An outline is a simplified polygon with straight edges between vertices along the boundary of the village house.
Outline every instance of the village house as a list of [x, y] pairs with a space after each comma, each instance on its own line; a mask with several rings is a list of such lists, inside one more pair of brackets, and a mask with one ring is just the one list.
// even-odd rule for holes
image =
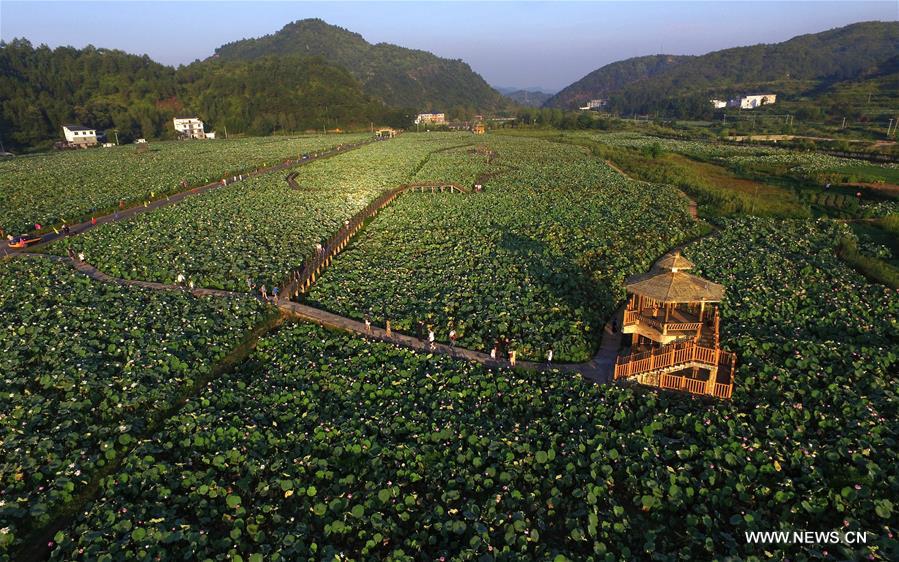
[[711, 99], [708, 101], [712, 104], [713, 108], [718, 109], [726, 108], [728, 104], [729, 103], [725, 100], [717, 99]]
[[730, 107], [744, 109], [751, 109], [759, 107], [763, 105], [773, 105], [776, 101], [776, 94], [755, 94], [737, 97], [729, 101], [728, 106]]
[[443, 125], [446, 124], [446, 119], [444, 113], [422, 113], [417, 115], [415, 121], [415, 125], [424, 124]]
[[175, 130], [179, 137], [183, 139], [204, 139], [208, 137], [204, 131], [204, 124], [199, 118], [192, 116], [176, 116], [173, 120]]
[[72, 145], [89, 146], [93, 146], [97, 144], [97, 139], [96, 130], [91, 128], [78, 125], [64, 125], [63, 128], [64, 135], [67, 142]]
[[603, 99], [592, 99], [587, 102], [586, 105], [579, 107], [580, 110], [597, 110], [602, 108], [606, 106], [609, 100]]

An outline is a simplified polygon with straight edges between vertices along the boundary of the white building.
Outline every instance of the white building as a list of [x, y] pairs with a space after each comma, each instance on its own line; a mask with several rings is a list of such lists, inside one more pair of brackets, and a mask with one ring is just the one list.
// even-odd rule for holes
[[728, 103], [726, 100], [714, 99], [709, 100], [709, 101], [713, 106], [715, 109], [719, 109], [727, 107]]
[[585, 106], [579, 107], [580, 110], [592, 110], [599, 109], [606, 106], [609, 100], [603, 99], [592, 99], [587, 102]]
[[85, 127], [78, 125], [64, 125], [63, 130], [66, 141], [72, 144], [76, 144], [92, 146], [97, 144], [96, 130], [91, 128]]
[[421, 113], [423, 114], [418, 114], [415, 120], [415, 125], [422, 124], [426, 124], [441, 125], [446, 124], [445, 113]]
[[738, 97], [729, 101], [728, 106], [743, 109], [751, 109], [759, 107], [763, 105], [773, 105], [776, 101], [776, 94], [757, 94]]
[[174, 127], [180, 138], [186, 138], [203, 139], [207, 137], [204, 131], [204, 123], [196, 117], [190, 116], [191, 117], [186, 116], [182, 117], [176, 117], [173, 119]]

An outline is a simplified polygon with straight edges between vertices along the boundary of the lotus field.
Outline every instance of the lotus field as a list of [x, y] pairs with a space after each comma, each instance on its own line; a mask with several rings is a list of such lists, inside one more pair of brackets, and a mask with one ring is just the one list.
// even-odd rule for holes
[[447, 341], [451, 329], [456, 329], [459, 346], [488, 352], [498, 337], [508, 337], [520, 357], [542, 360], [551, 348], [556, 360], [578, 362], [591, 358], [604, 323], [624, 297], [622, 283], [625, 276], [646, 270], [657, 257], [695, 231], [682, 197], [669, 187], [644, 185], [626, 179], [572, 146], [527, 139], [503, 138], [489, 143], [498, 155], [489, 166], [483, 156], [462, 149], [435, 154], [417, 175], [421, 178], [452, 177], [453, 170], [460, 180], [497, 173], [485, 181], [485, 192], [467, 195], [407, 193], [383, 211], [334, 262], [309, 293], [309, 303], [359, 320], [367, 315], [382, 326], [388, 318], [395, 329], [415, 334], [419, 320], [432, 327], [440, 340]]
[[[575, 372], [494, 368], [302, 323], [280, 323], [274, 309], [242, 296], [195, 297], [177, 290], [153, 291], [91, 280], [50, 255], [0, 260], [0, 560], [213, 560], [243, 562], [378, 560], [692, 561], [697, 560], [899, 560], [899, 425], [899, 292], [865, 281], [836, 256], [835, 245], [852, 234], [849, 225], [835, 220], [720, 218], [714, 232], [683, 247], [697, 274], [727, 287], [721, 313], [722, 347], [739, 356], [733, 397], [729, 402], [629, 384], [595, 384]], [[113, 276], [172, 283], [180, 272], [197, 286], [248, 290], [247, 282], [274, 285], [371, 200], [400, 184], [419, 181], [483, 183], [483, 193], [404, 193], [364, 227], [314, 284], [304, 303], [413, 334], [421, 320], [444, 342], [455, 328], [459, 347], [488, 351], [497, 337], [508, 337], [520, 358], [584, 361], [594, 353], [601, 328], [624, 299], [624, 277], [644, 271], [669, 248], [701, 233], [676, 189], [628, 180], [577, 146], [521, 137], [412, 133], [297, 168], [297, 191], [278, 174], [254, 178], [50, 245], [51, 253], [84, 252], [86, 261]], [[750, 544], [746, 531], [867, 532], [865, 544]]]
[[[139, 552], [143, 557], [263, 560], [476, 560], [655, 560], [760, 559], [766, 550], [783, 559], [897, 559], [895, 503], [899, 489], [896, 473], [896, 325], [899, 303], [896, 293], [868, 285], [829, 254], [834, 227], [830, 223], [759, 221], [729, 222], [721, 234], [689, 247], [689, 257], [703, 264], [703, 274], [728, 284], [725, 343], [747, 361], [733, 403], [619, 386], [596, 386], [571, 373], [494, 370], [304, 325], [286, 327], [262, 340], [248, 363], [219, 379], [128, 458], [121, 474], [102, 481], [102, 498], [88, 506], [72, 527], [58, 534], [54, 560], [118, 560]], [[854, 529], [869, 532], [867, 545], [747, 545], [744, 530]]]
[[250, 179], [126, 221], [100, 226], [84, 236], [72, 238], [56, 245], [53, 251], [64, 255], [69, 247], [85, 254], [87, 261], [113, 276], [172, 283], [180, 273], [198, 286], [248, 291], [247, 278], [257, 285], [274, 286], [312, 254], [316, 244], [325, 240], [347, 220], [383, 192], [411, 180], [417, 166], [434, 150], [458, 145], [471, 136], [431, 134], [427, 139], [403, 137], [366, 146], [326, 160], [318, 161], [296, 168], [300, 190], [292, 190], [280, 173]]
[[34, 527], [45, 524], [78, 495], [100, 470], [132, 446], [135, 439], [199, 378], [210, 375], [211, 367], [237, 345], [252, 326], [262, 319], [262, 307], [251, 300], [195, 298], [178, 293], [157, 293], [96, 283], [59, 263], [23, 259], [0, 263], [0, 456], [0, 560]]
[[227, 176], [274, 164], [286, 159], [369, 138], [368, 134], [344, 134], [340, 135], [311, 135], [227, 140], [153, 142], [147, 152], [137, 151], [135, 145], [125, 145], [112, 148], [67, 151], [5, 160], [0, 160], [0, 224], [8, 232], [18, 233], [32, 230], [35, 223], [48, 225], [77, 220], [95, 212], [110, 212], [124, 199], [128, 204], [139, 203], [151, 197], [181, 190], [182, 180], [191, 186], [203, 185]]

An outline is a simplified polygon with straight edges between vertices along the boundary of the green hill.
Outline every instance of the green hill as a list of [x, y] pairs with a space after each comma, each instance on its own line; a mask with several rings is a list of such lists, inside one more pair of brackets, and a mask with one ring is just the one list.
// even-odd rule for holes
[[370, 122], [400, 126], [406, 126], [407, 116], [364, 93], [362, 84], [344, 69], [316, 57], [293, 55], [234, 61], [209, 60], [176, 69], [156, 63], [146, 57], [107, 49], [33, 46], [27, 41], [18, 39], [0, 46], [0, 138], [7, 150], [46, 148], [61, 137], [62, 124], [75, 123], [89, 125], [100, 131], [117, 128], [119, 139], [124, 142], [137, 138], [174, 138], [172, 116], [183, 113], [197, 113], [206, 122], [208, 130], [226, 128], [232, 134], [267, 134], [277, 131], [294, 131], [306, 129], [368, 127]]
[[370, 44], [360, 35], [317, 19], [304, 19], [287, 25], [276, 33], [255, 39], [245, 39], [224, 45], [216, 50], [214, 57], [221, 60], [252, 60], [263, 56], [295, 54], [317, 56], [346, 69], [363, 84], [364, 91], [391, 106], [417, 109], [446, 111], [455, 107], [468, 107], [476, 109], [491, 109], [502, 105], [502, 97], [463, 61], [440, 58], [426, 51], [409, 49], [385, 43]]
[[[727, 97], [749, 90], [770, 89], [783, 96], [797, 96], [825, 92], [828, 85], [860, 78], [877, 69], [899, 52], [899, 22], [864, 22], [813, 34], [802, 35], [781, 43], [732, 48], [697, 56], [672, 58], [673, 64], [654, 66], [646, 63], [664, 56], [642, 57], [608, 65], [586, 76], [565, 89], [546, 103], [551, 107], [575, 107], [574, 100], [592, 97], [609, 97], [611, 111], [647, 113], [689, 114], [698, 108], [706, 108], [708, 96]], [[620, 73], [620, 64], [631, 71], [623, 73], [626, 79], [616, 80], [610, 78]]]
[[544, 103], [544, 107], [570, 109], [578, 107], [590, 99], [607, 98], [612, 94], [633, 83], [653, 77], [691, 58], [687, 56], [659, 55], [650, 55], [623, 60], [606, 65], [592, 72], [576, 82], [566, 87], [550, 98]]

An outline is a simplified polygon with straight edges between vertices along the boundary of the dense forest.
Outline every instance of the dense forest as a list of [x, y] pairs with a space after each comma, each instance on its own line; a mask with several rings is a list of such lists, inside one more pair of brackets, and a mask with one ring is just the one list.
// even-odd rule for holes
[[61, 125], [68, 123], [78, 123], [97, 128], [99, 132], [117, 130], [119, 139], [124, 142], [137, 138], [173, 138], [172, 116], [183, 113], [197, 113], [207, 124], [207, 130], [227, 128], [230, 133], [261, 134], [309, 129], [366, 127], [371, 123], [403, 126], [410, 121], [411, 109], [404, 111], [390, 108], [363, 92], [361, 84], [345, 70], [318, 57], [287, 56], [246, 61], [210, 60], [175, 69], [154, 62], [147, 57], [107, 49], [33, 46], [25, 39], [0, 44], [0, 138], [6, 150], [45, 148], [61, 137]]
[[346, 69], [361, 82], [366, 93], [394, 107], [414, 107], [422, 110], [451, 111], [496, 109], [505, 103], [502, 97], [463, 61], [440, 58], [426, 51], [405, 48], [385, 43], [371, 45], [360, 35], [317, 19], [306, 19], [290, 23], [276, 33], [255, 39], [247, 39], [226, 44], [216, 50], [214, 57], [223, 60], [250, 60], [273, 55], [315, 55]]
[[676, 57], [661, 55], [631, 59], [604, 66], [564, 89], [546, 103], [546, 107], [574, 108], [578, 102], [594, 97], [608, 98], [610, 111], [625, 114], [659, 113], [675, 117], [703, 117], [711, 113], [709, 97], [725, 98], [754, 90], [769, 88], [785, 96], [820, 95], [834, 84], [852, 80], [876, 71], [899, 52], [899, 22], [865, 22], [823, 32], [799, 36], [782, 43], [725, 49], [700, 56]]

